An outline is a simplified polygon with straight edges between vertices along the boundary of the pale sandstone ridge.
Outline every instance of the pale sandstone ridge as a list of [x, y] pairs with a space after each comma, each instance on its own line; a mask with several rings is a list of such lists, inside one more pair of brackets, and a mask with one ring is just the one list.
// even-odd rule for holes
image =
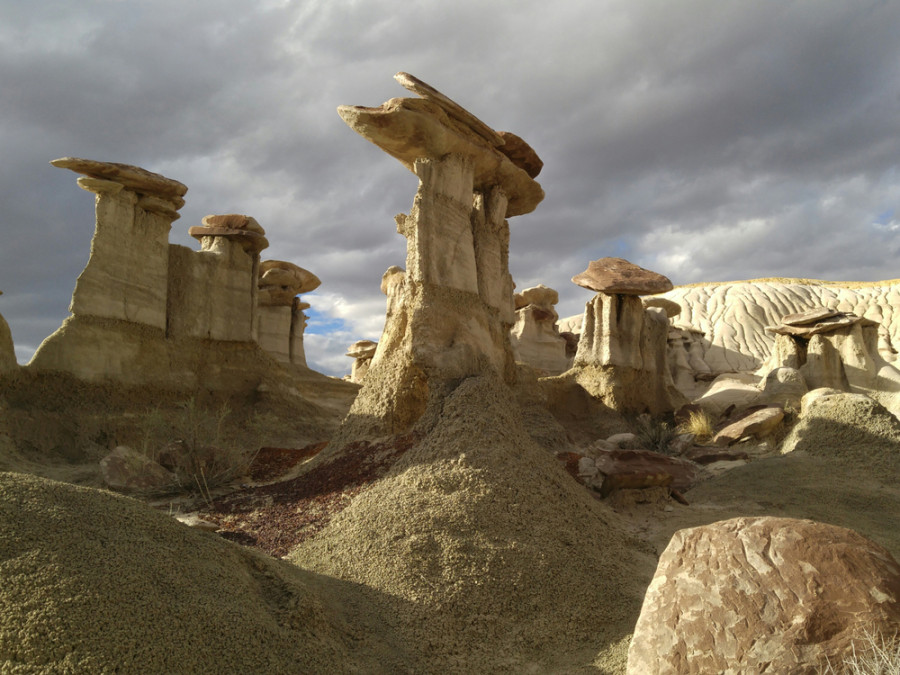
[[406, 270], [392, 266], [382, 279], [382, 290], [388, 296], [385, 328], [360, 393], [345, 425], [362, 424], [353, 434], [400, 433], [411, 428], [424, 412], [431, 393], [446, 383], [493, 370], [510, 382], [514, 376], [514, 361], [507, 334], [515, 320], [512, 279], [508, 268], [509, 216], [533, 210], [544, 195], [539, 185], [497, 148], [505, 141], [485, 124], [429, 86], [405, 74], [398, 75], [402, 84], [427, 97], [420, 99], [392, 99], [379, 108], [340, 106], [338, 112], [350, 128], [397, 158], [419, 177], [419, 186], [411, 212], [396, 216], [397, 231], [407, 238]]
[[900, 345], [900, 282], [890, 281], [865, 283], [851, 282], [828, 282], [784, 279], [702, 284], [675, 288], [663, 296], [682, 305], [682, 312], [674, 325], [690, 327], [704, 333], [703, 360], [716, 372], [757, 370], [768, 358], [774, 348], [775, 336], [764, 329], [768, 326], [778, 325], [785, 316], [820, 309], [851, 313], [879, 323], [879, 348], [886, 357]]
[[559, 334], [556, 325], [558, 315], [554, 307], [559, 301], [558, 292], [541, 284], [537, 286], [526, 289], [514, 296], [516, 311], [516, 321], [510, 332], [513, 353], [517, 362], [523, 362], [546, 374], [554, 375], [564, 372], [571, 364], [566, 352], [567, 344], [566, 339]]
[[900, 629], [900, 567], [888, 551], [851, 530], [806, 520], [778, 518], [739, 518], [676, 532], [662, 556], [646, 595], [628, 652], [628, 675], [689, 675], [755, 673], [806, 673], [824, 667], [828, 658], [834, 665], [850, 654], [854, 639], [860, 641], [866, 632], [891, 636]]
[[601, 289], [586, 306], [580, 338], [573, 364], [574, 378], [585, 390], [618, 412], [648, 412], [655, 415], [681, 407], [687, 401], [675, 386], [668, 363], [667, 350], [668, 319], [666, 309], [659, 307], [645, 307], [638, 294], [661, 291], [671, 287], [671, 282], [664, 277], [617, 258], [606, 258], [590, 262], [587, 270], [573, 278], [573, 283], [592, 290]]

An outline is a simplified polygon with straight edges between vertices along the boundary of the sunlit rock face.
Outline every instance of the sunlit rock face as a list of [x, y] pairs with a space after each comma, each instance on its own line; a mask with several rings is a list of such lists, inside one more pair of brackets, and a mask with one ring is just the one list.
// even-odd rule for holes
[[420, 179], [411, 212], [396, 216], [397, 231], [407, 239], [406, 269], [390, 268], [381, 285], [388, 298], [386, 323], [357, 400], [345, 425], [356, 425], [355, 435], [404, 432], [424, 414], [431, 392], [449, 382], [491, 370], [511, 382], [516, 371], [508, 333], [515, 320], [513, 284], [508, 265], [509, 227], [507, 217], [532, 211], [544, 195], [534, 178], [541, 162], [523, 140], [499, 134], [432, 87], [403, 72], [395, 79], [422, 98], [391, 99], [380, 107], [341, 106], [337, 111], [351, 128], [399, 160]]

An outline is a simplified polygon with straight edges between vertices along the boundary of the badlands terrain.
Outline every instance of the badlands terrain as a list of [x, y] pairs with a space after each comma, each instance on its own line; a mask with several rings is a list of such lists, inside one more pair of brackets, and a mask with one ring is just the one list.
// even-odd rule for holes
[[572, 280], [595, 294], [579, 317], [556, 316], [557, 291], [540, 286], [515, 292], [508, 266], [509, 218], [535, 210], [541, 200], [540, 159], [523, 139], [493, 129], [426, 84], [401, 72], [396, 80], [417, 97], [391, 99], [380, 107], [340, 106], [349, 127], [393, 156], [420, 179], [412, 208], [395, 223], [407, 242], [406, 264], [384, 272], [385, 328], [379, 343], [354, 343], [352, 376], [342, 381], [310, 370], [303, 355], [304, 294], [319, 285], [314, 274], [288, 261], [262, 260], [266, 231], [251, 216], [214, 214], [189, 229], [201, 246], [197, 251], [167, 243], [187, 186], [138, 167], [76, 158], [54, 160], [95, 197], [97, 227], [88, 264], [75, 286], [70, 316], [24, 366], [17, 365], [5, 320], [0, 331], [0, 673], [818, 673], [840, 665], [869, 634], [892, 636], [900, 629], [900, 458], [899, 281], [852, 283], [778, 279], [673, 287], [667, 278], [615, 257], [591, 261]]

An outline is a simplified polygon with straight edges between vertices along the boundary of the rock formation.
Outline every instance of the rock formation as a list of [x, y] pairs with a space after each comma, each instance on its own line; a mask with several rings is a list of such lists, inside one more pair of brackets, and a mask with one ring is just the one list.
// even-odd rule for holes
[[[5, 319], [0, 314], [0, 373], [8, 372], [18, 368], [12, 336], [8, 325]], [[3, 291], [0, 291], [1, 296]]]
[[629, 649], [627, 673], [634, 675], [775, 672], [780, 673], [815, 672], [829, 661], [837, 664], [867, 632], [892, 636], [900, 627], [900, 567], [887, 550], [850, 530], [806, 520], [778, 518], [738, 518], [677, 532], [662, 555], [644, 601]]
[[300, 300], [297, 296], [315, 290], [322, 283], [316, 275], [292, 263], [284, 261], [267, 260], [260, 263], [258, 286], [259, 299], [258, 310], [259, 319], [258, 341], [261, 347], [281, 362], [306, 367], [303, 338], [307, 317], [302, 311], [311, 305]]
[[346, 354], [349, 357], [354, 358], [350, 376], [350, 381], [358, 384], [362, 383], [377, 349], [378, 343], [370, 340], [361, 340], [350, 345]]
[[668, 279], [618, 258], [606, 258], [591, 262], [586, 271], [572, 278], [574, 283], [598, 292], [587, 305], [578, 348], [574, 361], [577, 382], [592, 395], [603, 400], [608, 406], [621, 412], [648, 412], [654, 415], [680, 407], [686, 401], [674, 386], [667, 358], [668, 317], [665, 309], [658, 307], [644, 307], [639, 294], [662, 292], [673, 287]]
[[[256, 388], [264, 376], [289, 376], [259, 349], [258, 340], [279, 361], [305, 367], [302, 339], [305, 317], [295, 295], [318, 285], [315, 276], [287, 262], [260, 266], [260, 251], [269, 246], [263, 229], [252, 217], [238, 214], [210, 215], [188, 232], [202, 244], [199, 251], [168, 243], [168, 234], [187, 188], [181, 183], [134, 166], [74, 158], [55, 159], [51, 164], [83, 174], [77, 184], [95, 194], [96, 224], [89, 261], [76, 284], [70, 309], [72, 315], [38, 348], [28, 367], [35, 371], [62, 371], [88, 381], [108, 381], [137, 386], [149, 385], [188, 389], [201, 385], [210, 390], [243, 390]], [[268, 276], [260, 292], [256, 286], [260, 274]]]
[[566, 338], [561, 336], [556, 326], [558, 315], [554, 308], [559, 300], [558, 292], [543, 285], [539, 285], [515, 294], [516, 321], [510, 333], [512, 348], [516, 361], [523, 362], [547, 374], [556, 375], [568, 369], [567, 344]]
[[528, 172], [537, 166], [535, 153], [522, 141], [514, 141], [512, 157], [503, 153], [512, 137], [505, 138], [437, 91], [413, 77], [400, 72], [395, 79], [423, 98], [394, 98], [377, 108], [339, 106], [339, 115], [354, 130], [402, 162], [420, 181], [411, 213], [396, 216], [397, 229], [407, 240], [406, 271], [392, 268], [381, 284], [388, 296], [388, 310], [384, 332], [361, 391], [347, 420], [359, 426], [353, 435], [400, 433], [409, 429], [424, 413], [431, 393], [444, 383], [493, 370], [509, 381], [514, 377], [514, 361], [507, 334], [514, 321], [513, 282], [508, 270], [508, 217], [532, 211], [543, 198], [543, 191]]

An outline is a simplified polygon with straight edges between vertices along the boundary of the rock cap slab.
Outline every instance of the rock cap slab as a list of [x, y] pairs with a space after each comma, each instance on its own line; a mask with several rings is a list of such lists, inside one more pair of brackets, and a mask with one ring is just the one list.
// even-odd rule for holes
[[607, 294], [642, 295], [663, 293], [673, 289], [673, 283], [666, 277], [641, 267], [621, 258], [608, 257], [591, 261], [585, 271], [573, 277], [572, 282], [586, 289]]

